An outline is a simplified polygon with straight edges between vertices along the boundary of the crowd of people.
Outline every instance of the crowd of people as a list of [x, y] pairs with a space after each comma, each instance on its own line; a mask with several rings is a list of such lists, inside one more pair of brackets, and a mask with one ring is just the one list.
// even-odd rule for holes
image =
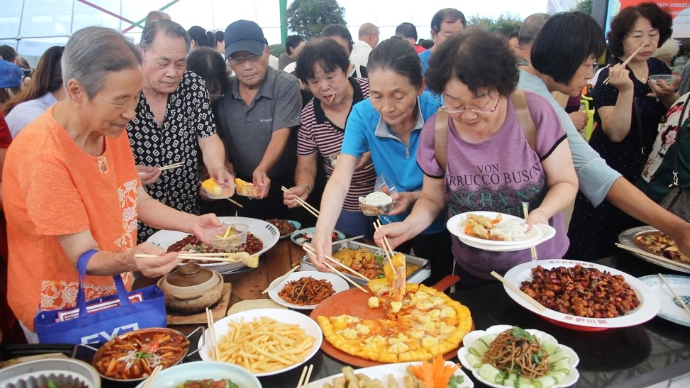
[[[431, 284], [452, 272], [461, 274], [460, 287], [471, 287], [491, 281], [490, 271], [502, 272], [531, 259], [530, 251], [490, 252], [464, 245], [446, 230], [445, 220], [460, 213], [489, 210], [523, 217], [523, 202], [529, 205], [528, 225], [551, 224], [557, 236], [537, 247], [537, 257], [593, 260], [612, 254], [617, 234], [630, 227], [647, 223], [667, 233], [690, 255], [690, 224], [660, 206], [672, 186], [690, 186], [687, 150], [682, 148], [688, 94], [678, 98], [678, 80], [651, 82], [650, 75], [672, 73], [666, 63], [651, 56], [671, 35], [672, 17], [653, 3], [646, 3], [623, 10], [613, 19], [607, 41], [614, 60], [598, 76], [593, 91], [597, 127], [589, 143], [579, 134], [585, 120], [581, 112], [568, 113], [554, 95], [577, 98], [594, 76], [594, 62], [606, 51], [605, 33], [591, 16], [577, 12], [531, 15], [514, 35], [504, 36], [468, 27], [464, 14], [456, 9], [440, 9], [431, 20], [432, 48], [419, 46], [417, 32], [412, 23], [401, 23], [394, 37], [381, 41], [375, 24], [362, 24], [355, 42], [345, 25], [325, 25], [319, 38], [289, 36], [281, 57], [273, 57], [261, 27], [253, 21], [237, 20], [219, 34], [196, 26], [186, 30], [162, 12], [151, 12], [137, 46], [115, 30], [93, 26], [74, 33], [64, 47], [52, 47], [42, 55], [30, 80], [22, 87], [24, 74], [8, 51], [0, 62], [0, 152], [2, 200], [9, 252], [0, 252], [7, 261], [7, 302], [29, 341], [36, 341], [32, 320], [38, 311], [73, 306], [78, 285], [76, 263], [88, 261], [85, 287], [89, 300], [115, 292], [110, 275], [122, 273], [129, 284], [135, 271], [150, 277], [167, 273], [180, 262], [175, 253], [166, 254], [146, 241], [157, 229], [181, 230], [205, 240], [204, 229], [220, 226], [217, 215], [291, 219], [315, 226], [313, 263], [324, 271], [323, 256], [331, 253], [333, 229], [379, 242], [386, 236], [395, 249], [431, 260]], [[199, 183], [208, 177], [227, 190], [235, 190], [235, 177], [251, 183], [260, 191], [255, 197], [233, 197], [240, 205], [208, 199], [200, 191]], [[373, 220], [359, 209], [359, 197], [381, 190], [394, 197], [393, 209], [379, 218], [384, 227], [373, 234]], [[300, 207], [303, 200], [321, 209], [317, 221]], [[563, 210], [576, 203], [570, 228], [564, 223]], [[134, 257], [138, 252], [155, 254], [153, 258]], [[161, 169], [177, 162], [178, 169]]]

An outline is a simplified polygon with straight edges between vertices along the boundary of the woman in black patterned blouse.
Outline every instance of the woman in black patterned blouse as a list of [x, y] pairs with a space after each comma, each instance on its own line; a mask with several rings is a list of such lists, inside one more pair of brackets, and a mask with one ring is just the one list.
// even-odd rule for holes
[[[140, 179], [149, 195], [170, 207], [193, 214], [200, 214], [199, 181], [199, 162], [202, 155], [204, 164], [212, 178], [226, 189], [234, 189], [234, 177], [225, 169], [225, 147], [216, 132], [207, 89], [200, 76], [186, 70], [186, 60], [190, 45], [190, 35], [177, 23], [165, 19], [146, 24], [140, 43], [143, 53], [143, 64], [144, 82], [135, 118], [129, 123], [127, 128]], [[145, 240], [156, 231], [139, 222], [139, 241]], [[178, 162], [185, 162], [181, 167], [162, 171], [158, 168]]]
[[[672, 17], [653, 3], [643, 3], [637, 6], [625, 8], [613, 19], [608, 37], [610, 48], [615, 57], [612, 65], [601, 72], [592, 93], [596, 110], [597, 129], [592, 134], [590, 144], [606, 161], [608, 165], [633, 183], [638, 179], [658, 131], [658, 127], [668, 108], [678, 97], [676, 91], [678, 80], [670, 84], [660, 81], [656, 84], [648, 79], [651, 74], [671, 74], [670, 69], [661, 61], [651, 56], [658, 47], [671, 37]], [[574, 259], [591, 260], [614, 254], [618, 234], [624, 230], [639, 225], [638, 221], [627, 215], [607, 201], [595, 208], [580, 192], [577, 197], [569, 231], [571, 247], [566, 257]], [[621, 64], [639, 50], [626, 66]]]

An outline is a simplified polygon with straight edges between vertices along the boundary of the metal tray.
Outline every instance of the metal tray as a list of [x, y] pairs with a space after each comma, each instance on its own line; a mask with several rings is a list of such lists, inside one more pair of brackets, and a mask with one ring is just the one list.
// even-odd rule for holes
[[[642, 249], [634, 243], [634, 238], [639, 234], [649, 232], [658, 232], [658, 229], [648, 226], [642, 226], [633, 228], [624, 231], [619, 234], [619, 242], [623, 245], [637, 249]], [[645, 261], [669, 269], [690, 274], [690, 270], [683, 267], [678, 266], [646, 256], [641, 255], [631, 252], [631, 254], [636, 256]]]
[[[430, 267], [429, 260], [410, 255], [404, 254], [407, 264], [417, 265], [420, 267], [407, 278], [408, 282], [420, 282], [426, 279], [430, 276]], [[333, 247], [334, 252], [341, 249], [355, 249], [364, 248], [371, 252], [375, 252], [383, 250], [379, 247], [352, 241], [342, 243], [334, 242]], [[300, 270], [316, 270], [309, 259], [307, 255], [302, 257], [300, 265]], [[348, 274], [346, 270], [340, 273], [342, 273], [349, 277], [353, 281], [361, 285], [366, 285], [366, 281], [353, 275]]]

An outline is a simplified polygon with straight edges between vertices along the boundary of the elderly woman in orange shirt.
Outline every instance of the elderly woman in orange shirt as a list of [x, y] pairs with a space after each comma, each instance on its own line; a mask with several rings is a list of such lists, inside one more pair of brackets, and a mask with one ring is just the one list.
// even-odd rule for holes
[[[197, 216], [174, 210], [152, 199], [143, 189], [136, 170], [126, 131], [127, 123], [134, 115], [142, 85], [141, 57], [138, 49], [117, 31], [99, 27], [89, 27], [75, 33], [66, 45], [62, 60], [62, 69], [67, 99], [56, 104], [26, 127], [8, 150], [3, 172], [3, 201], [8, 227], [9, 253], [7, 302], [20, 321], [30, 342], [37, 341], [33, 328], [33, 320], [38, 310], [51, 310], [74, 306], [78, 287], [76, 264], [80, 258], [90, 256], [84, 288], [88, 300], [115, 293], [112, 275], [122, 274], [126, 285], [131, 284], [133, 270], [153, 278], [168, 273], [180, 262], [176, 253], [165, 254], [160, 248], [148, 243], [136, 244], [137, 219], [159, 228], [184, 231], [202, 237], [205, 228], [221, 225], [214, 215]], [[137, 258], [138, 253], [155, 254], [154, 258]]]

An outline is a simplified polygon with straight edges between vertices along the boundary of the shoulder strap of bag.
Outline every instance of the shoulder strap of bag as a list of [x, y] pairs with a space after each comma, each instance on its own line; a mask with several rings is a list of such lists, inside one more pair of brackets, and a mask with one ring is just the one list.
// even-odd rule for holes
[[637, 98], [633, 98], [633, 106], [636, 118], [636, 125], [638, 132], [638, 139], [640, 150], [642, 154], [642, 155], [646, 156], [645, 148], [644, 143], [644, 136], [641, 124], [642, 123], [641, 118], [640, 112], [637, 101]]
[[681, 133], [683, 122], [684, 117], [687, 110], [689, 97], [684, 103], [681, 112], [678, 123], [678, 127], [676, 135], [674, 154], [673, 175], [673, 183], [668, 187], [679, 186], [678, 169], [678, 150], [680, 146], [681, 137]]
[[520, 90], [515, 90], [511, 96], [511, 99], [513, 103], [515, 112], [522, 130], [532, 150], [536, 150], [536, 138], [537, 130], [529, 110], [524, 91]]
[[447, 147], [448, 125], [448, 113], [440, 108], [437, 112], [436, 116], [434, 140], [435, 156], [436, 161], [442, 169], [444, 174], [445, 174], [447, 163]]

